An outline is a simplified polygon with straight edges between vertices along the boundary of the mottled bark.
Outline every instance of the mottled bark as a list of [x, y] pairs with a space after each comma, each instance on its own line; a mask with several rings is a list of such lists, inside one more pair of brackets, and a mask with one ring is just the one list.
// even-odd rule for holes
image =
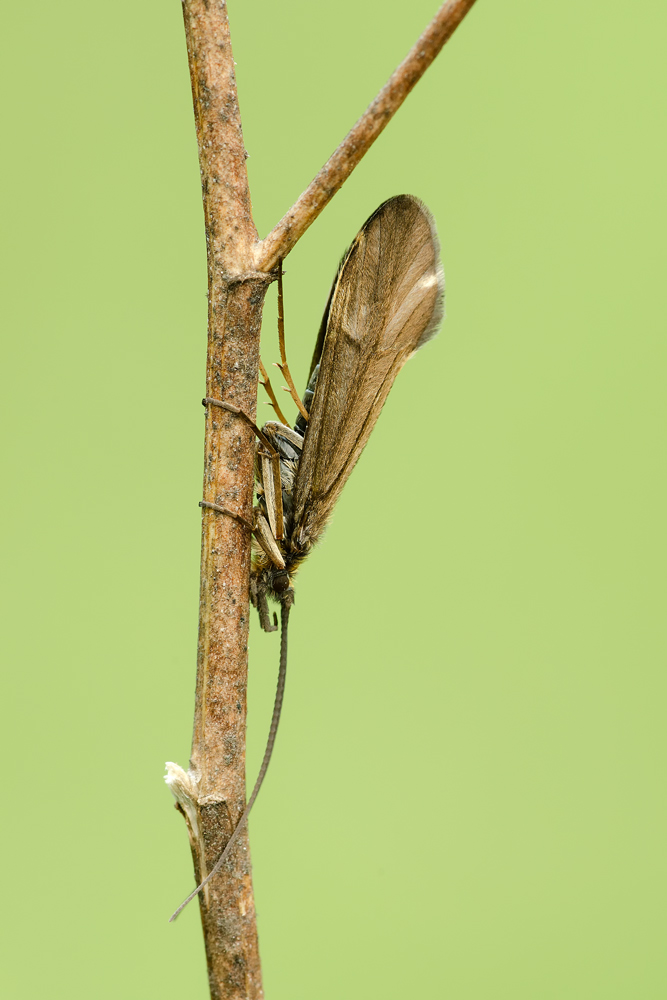
[[[206, 395], [231, 401], [250, 415], [255, 414], [262, 304], [270, 276], [252, 271], [257, 235], [252, 217], [226, 5], [218, 0], [185, 0], [183, 7], [199, 150], [208, 257], [209, 317]], [[202, 518], [200, 616], [195, 714], [189, 778], [192, 817], [189, 823], [197, 882], [207, 874], [221, 853], [245, 806], [245, 752], [250, 534], [235, 520], [205, 509]], [[247, 835], [246, 831], [224, 870], [199, 896], [212, 998], [230, 1000], [256, 1000], [263, 997]], [[252, 520], [254, 444], [252, 433], [244, 422], [220, 409], [207, 407], [203, 498], [232, 509]]]

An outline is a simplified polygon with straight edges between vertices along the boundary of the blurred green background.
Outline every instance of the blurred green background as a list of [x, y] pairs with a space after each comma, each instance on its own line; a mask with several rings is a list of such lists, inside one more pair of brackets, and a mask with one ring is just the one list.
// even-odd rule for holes
[[[270, 1000], [438, 997], [460, 1000], [650, 1000], [665, 997], [665, 468], [665, 7], [659, 4], [479, 2], [382, 137], [286, 263], [286, 315], [292, 370], [302, 386], [325, 299], [339, 256], [372, 210], [389, 195], [410, 191], [425, 200], [438, 220], [447, 282], [447, 318], [441, 335], [402, 372], [322, 545], [299, 575], [285, 716], [268, 780], [250, 824], [265, 990]], [[4, 21], [3, 337], [4, 619], [2, 996], [14, 998], [199, 998], [208, 996], [198, 912], [194, 905], [171, 927], [166, 918], [193, 883], [186, 833], [161, 777], [165, 759], [188, 764], [196, 648], [206, 306], [205, 256], [197, 158], [180, 5], [149, 0], [36, 2], [8, 8]], [[430, 19], [435, 1], [229, 2], [256, 223], [263, 236], [301, 192]], [[265, 741], [277, 669], [277, 641], [252, 625], [248, 773], [253, 781]], [[275, 285], [267, 298], [263, 357], [275, 360]]]

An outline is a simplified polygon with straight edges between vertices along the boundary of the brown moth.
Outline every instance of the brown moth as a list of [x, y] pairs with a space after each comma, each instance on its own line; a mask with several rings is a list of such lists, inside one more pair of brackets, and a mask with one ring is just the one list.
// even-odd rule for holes
[[[252, 531], [255, 543], [250, 579], [251, 600], [257, 609], [262, 627], [269, 632], [278, 627], [270, 621], [267, 598], [281, 604], [281, 649], [278, 687], [268, 743], [256, 784], [240, 820], [215, 867], [172, 916], [172, 920], [222, 866], [247, 819], [268, 768], [280, 716], [286, 673], [288, 616], [294, 599], [293, 581], [298, 568], [321, 537], [338, 498], [373, 429], [396, 376], [407, 360], [436, 333], [444, 313], [444, 278], [434, 220], [424, 205], [411, 195], [401, 195], [384, 202], [365, 223], [342, 260], [333, 284], [315, 347], [303, 403], [295, 397], [301, 413], [293, 429], [279, 421], [268, 421], [260, 431], [246, 415], [227, 402], [207, 398], [204, 403], [234, 412], [252, 425], [258, 438], [255, 465], [258, 501], [251, 524], [228, 509], [204, 501], [201, 505], [236, 518]], [[284, 374], [292, 386], [283, 351], [281, 288], [279, 294], [279, 323]]]
[[[251, 591], [265, 628], [267, 623], [266, 598], [290, 602], [294, 575], [322, 534], [336, 502], [373, 429], [396, 376], [406, 361], [436, 333], [443, 315], [444, 280], [434, 222], [426, 207], [414, 197], [403, 195], [388, 200], [368, 219], [343, 259], [332, 288], [314, 352], [304, 406], [309, 412], [308, 424], [301, 415], [293, 430], [272, 420], [262, 430], [280, 456], [284, 537], [265, 544], [265, 535], [255, 532], [259, 547], [252, 564]], [[275, 524], [273, 477], [267, 475], [269, 463], [258, 461], [259, 509], [265, 519]]]

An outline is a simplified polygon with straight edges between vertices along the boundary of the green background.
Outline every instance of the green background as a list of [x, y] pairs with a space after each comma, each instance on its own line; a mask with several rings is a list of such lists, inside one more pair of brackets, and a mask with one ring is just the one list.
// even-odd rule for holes
[[[250, 824], [265, 992], [271, 1000], [439, 997], [461, 1000], [650, 1000], [665, 997], [665, 419], [665, 6], [659, 3], [480, 1], [382, 137], [286, 263], [286, 310], [291, 366], [301, 387], [336, 261], [367, 216], [387, 196], [408, 191], [426, 200], [438, 222], [447, 282], [447, 318], [441, 335], [403, 371], [323, 542], [299, 576], [285, 714], [270, 775]], [[168, 926], [167, 916], [193, 884], [186, 834], [161, 777], [165, 759], [188, 764], [196, 646], [206, 304], [205, 258], [198, 169], [180, 4], [147, 0], [37, 2], [8, 9], [3, 24], [4, 153], [2, 158], [4, 327], [2, 368], [4, 537], [3, 866], [3, 997], [202, 999], [208, 995], [197, 908]], [[434, 1], [229, 2], [256, 223], [263, 236], [298, 196], [433, 14]], [[277, 641], [252, 625], [248, 771], [254, 781], [267, 730], [277, 666]], [[275, 360], [275, 287], [267, 298], [263, 357]]]

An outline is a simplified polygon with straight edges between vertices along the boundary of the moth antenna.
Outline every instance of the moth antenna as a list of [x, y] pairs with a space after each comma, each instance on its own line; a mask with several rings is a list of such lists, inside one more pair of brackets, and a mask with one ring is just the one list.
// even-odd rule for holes
[[260, 358], [259, 362], [259, 366], [262, 378], [260, 379], [260, 383], [266, 391], [270, 401], [268, 405], [272, 406], [280, 422], [287, 426], [290, 426], [287, 420], [281, 410], [270, 381], [269, 376]]
[[301, 414], [307, 422], [310, 417], [302, 402], [296, 389], [287, 363], [285, 345], [284, 314], [283, 302], [282, 259], [278, 260], [278, 326], [279, 346], [281, 359], [281, 363], [276, 363], [288, 384], [291, 396]]
[[287, 660], [287, 643], [289, 614], [292, 602], [291, 593], [281, 602], [281, 639], [279, 672], [275, 699], [269, 734], [263, 759], [255, 785], [241, 817], [221, 855], [211, 871], [201, 883], [180, 905], [168, 920], [172, 923], [189, 902], [193, 900], [204, 887], [220, 869], [226, 860], [247, 822], [249, 814], [259, 793], [270, 762], [274, 747], [281, 713], [285, 687]]

